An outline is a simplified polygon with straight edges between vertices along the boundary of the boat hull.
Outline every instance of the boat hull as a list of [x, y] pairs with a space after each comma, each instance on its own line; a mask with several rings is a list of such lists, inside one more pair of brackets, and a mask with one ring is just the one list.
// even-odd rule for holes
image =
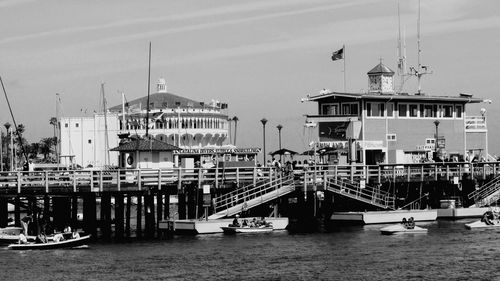
[[90, 241], [90, 235], [86, 235], [79, 238], [71, 239], [66, 240], [58, 242], [39, 243], [19, 244], [12, 244], [8, 246], [9, 249], [14, 250], [40, 250], [53, 249], [68, 248], [72, 248], [79, 247], [84, 245]]
[[274, 230], [273, 227], [232, 227], [229, 226], [225, 227], [221, 227], [221, 228], [224, 232], [225, 233], [233, 234], [236, 233], [264, 233], [271, 232]]
[[487, 224], [486, 223], [479, 220], [474, 222], [466, 224], [465, 223], [465, 227], [468, 229], [487, 229], [500, 228], [500, 222], [497, 221], [497, 222], [491, 225]]
[[400, 224], [396, 224], [398, 225], [393, 225], [385, 227], [381, 229], [380, 228], [381, 234], [387, 235], [406, 234], [424, 234], [428, 232], [427, 228], [423, 228], [416, 226], [411, 229], [409, 229]]

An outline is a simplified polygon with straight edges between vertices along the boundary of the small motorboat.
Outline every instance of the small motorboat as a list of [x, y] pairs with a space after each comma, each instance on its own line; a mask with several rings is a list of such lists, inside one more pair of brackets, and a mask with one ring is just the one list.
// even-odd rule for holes
[[56, 242], [49, 239], [47, 243], [38, 243], [16, 244], [12, 244], [8, 246], [9, 249], [16, 250], [33, 250], [37, 249], [42, 250], [48, 249], [71, 248], [80, 248], [88, 243], [90, 239], [91, 235], [87, 235], [78, 238], [74, 238], [60, 241]]
[[386, 235], [401, 234], [424, 234], [428, 232], [427, 228], [423, 228], [418, 226], [414, 226], [413, 228], [409, 228], [405, 226], [402, 224], [394, 224], [396, 225], [391, 225], [380, 229], [381, 233], [382, 234]]
[[257, 227], [243, 226], [233, 226], [221, 227], [221, 228], [224, 232], [225, 233], [229, 234], [240, 233], [262, 233], [271, 232], [274, 230], [272, 225], [268, 226], [261, 226]]
[[490, 224], [488, 224], [484, 221], [480, 220], [470, 223], [464, 225], [468, 229], [476, 229], [487, 228], [485, 229], [491, 228], [495, 228], [500, 227], [500, 221], [496, 220], [494, 220], [490, 221]]

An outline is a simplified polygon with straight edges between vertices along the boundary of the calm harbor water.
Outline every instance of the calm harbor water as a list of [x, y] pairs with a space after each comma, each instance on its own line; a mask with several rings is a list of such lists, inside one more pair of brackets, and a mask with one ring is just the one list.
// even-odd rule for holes
[[429, 234], [389, 236], [381, 235], [379, 229], [384, 225], [339, 227], [323, 233], [293, 234], [286, 231], [265, 234], [176, 236], [172, 240], [140, 241], [128, 243], [92, 243], [89, 249], [34, 251], [11, 251], [3, 247], [0, 251], [0, 280], [500, 280], [500, 230], [467, 230], [464, 226], [465, 221], [439, 221], [420, 226], [428, 227]]

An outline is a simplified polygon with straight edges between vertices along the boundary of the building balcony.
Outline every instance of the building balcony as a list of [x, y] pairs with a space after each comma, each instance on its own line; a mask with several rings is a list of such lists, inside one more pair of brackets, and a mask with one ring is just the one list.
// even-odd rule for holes
[[360, 119], [358, 115], [306, 115], [307, 121], [308, 122], [313, 122], [317, 123], [324, 122], [343, 122], [360, 121]]
[[466, 132], [487, 132], [486, 119], [485, 117], [481, 116], [467, 116], [465, 120], [465, 128]]

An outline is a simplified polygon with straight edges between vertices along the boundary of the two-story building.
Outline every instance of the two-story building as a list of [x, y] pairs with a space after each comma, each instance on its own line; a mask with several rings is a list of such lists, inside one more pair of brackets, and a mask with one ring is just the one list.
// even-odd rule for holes
[[482, 116], [466, 116], [466, 106], [472, 103], [489, 102], [465, 93], [454, 96], [439, 96], [424, 94], [397, 93], [394, 89], [394, 72], [381, 62], [367, 73], [369, 89], [366, 93], [348, 93], [325, 91], [315, 96], [308, 96], [307, 100], [317, 102], [318, 115], [307, 115], [307, 123], [317, 125], [320, 147], [330, 147], [349, 150], [349, 162], [366, 164], [389, 163], [419, 163], [438, 157], [443, 160], [459, 160], [488, 159], [486, 116], [482, 110]]

